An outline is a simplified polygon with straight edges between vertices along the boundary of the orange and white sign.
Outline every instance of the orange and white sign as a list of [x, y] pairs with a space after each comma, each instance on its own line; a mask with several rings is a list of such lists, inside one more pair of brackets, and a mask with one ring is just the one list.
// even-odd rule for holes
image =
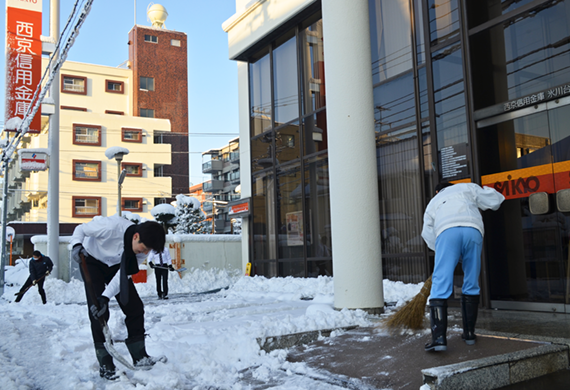
[[237, 204], [230, 206], [229, 207], [228, 215], [242, 214], [249, 213], [249, 201], [245, 201], [247, 202]]
[[[33, 103], [32, 98], [41, 78], [42, 71], [41, 66], [42, 44], [40, 38], [42, 30], [42, 0], [6, 0], [6, 25], [7, 29], [6, 38], [6, 105], [5, 109], [6, 131], [15, 130], [10, 128], [9, 121], [16, 117], [23, 119], [26, 112]], [[41, 130], [41, 113], [37, 112], [29, 126], [29, 132], [38, 134]]]
[[528, 197], [531, 193], [540, 192], [554, 193], [560, 190], [570, 188], [570, 160], [552, 164], [547, 164], [489, 175], [481, 176], [481, 185], [493, 188], [504, 195], [506, 199], [514, 199]]

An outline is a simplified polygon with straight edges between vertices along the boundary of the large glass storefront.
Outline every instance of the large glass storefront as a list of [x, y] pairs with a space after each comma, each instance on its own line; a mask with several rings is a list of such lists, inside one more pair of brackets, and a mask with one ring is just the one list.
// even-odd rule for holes
[[[500, 211], [483, 213], [487, 228], [482, 277], [484, 301], [494, 307], [569, 311], [570, 296], [569, 206], [558, 205], [570, 196], [570, 152], [570, 39], [570, 1], [541, 0], [369, 0], [372, 66], [380, 216], [383, 272], [385, 278], [416, 283], [427, 279], [433, 267], [433, 253], [427, 249], [421, 237], [424, 210], [438, 182], [473, 182], [494, 187], [508, 197]], [[260, 49], [249, 64], [253, 202], [252, 259], [255, 273], [267, 276], [312, 276], [332, 274], [328, 177], [326, 106], [322, 24], [321, 15], [308, 15]], [[460, 266], [456, 272], [455, 298], [461, 293], [462, 276]], [[351, 194], [357, 196], [357, 184], [345, 183]], [[543, 203], [538, 213], [532, 200], [541, 198]], [[349, 202], [349, 206], [356, 210], [359, 204]]]

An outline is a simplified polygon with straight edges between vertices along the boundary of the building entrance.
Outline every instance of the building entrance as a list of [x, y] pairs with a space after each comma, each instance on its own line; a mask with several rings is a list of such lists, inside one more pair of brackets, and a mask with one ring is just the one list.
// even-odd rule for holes
[[485, 255], [491, 307], [507, 309], [566, 312], [570, 314], [570, 253], [568, 247], [570, 232], [570, 213], [567, 205], [570, 192], [570, 96], [479, 121], [477, 127], [478, 159], [482, 185], [493, 187], [505, 196], [506, 200], [498, 211], [484, 213], [485, 225]]

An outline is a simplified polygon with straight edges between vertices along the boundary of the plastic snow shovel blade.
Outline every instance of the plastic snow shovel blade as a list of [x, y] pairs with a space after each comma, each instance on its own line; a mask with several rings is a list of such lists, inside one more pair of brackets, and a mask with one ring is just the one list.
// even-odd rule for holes
[[105, 337], [105, 341], [104, 345], [109, 354], [127, 368], [131, 370], [140, 370], [136, 367], [129, 362], [121, 355], [119, 353], [113, 346], [110, 331], [107, 324], [104, 324], [103, 328], [103, 332]]
[[177, 269], [175, 271], [180, 273], [181, 272], [185, 271], [188, 269], [185, 267], [181, 267], [183, 268]]

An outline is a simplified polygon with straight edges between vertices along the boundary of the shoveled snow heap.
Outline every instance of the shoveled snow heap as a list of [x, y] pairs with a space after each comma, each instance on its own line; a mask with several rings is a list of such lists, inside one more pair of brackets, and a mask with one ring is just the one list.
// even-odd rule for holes
[[[159, 363], [149, 371], [128, 371], [115, 382], [100, 379], [90, 332], [83, 283], [77, 280], [66, 283], [51, 276], [46, 279], [45, 286], [48, 304], [42, 305], [36, 286], [29, 290], [20, 303], [10, 302], [28, 276], [28, 260], [19, 260], [15, 266], [7, 267], [5, 292], [0, 301], [0, 321], [2, 332], [0, 339], [0, 373], [3, 390], [38, 389], [46, 390], [141, 389], [252, 389], [251, 380], [279, 384], [272, 389], [340, 389], [338, 387], [293, 374], [309, 371], [305, 363], [288, 363], [284, 349], [266, 353], [260, 349], [258, 339], [312, 330], [358, 325], [369, 326], [373, 317], [360, 310], [333, 310], [333, 277], [305, 278], [280, 278], [248, 277], [224, 270], [187, 270], [181, 279], [176, 273], [169, 273], [170, 300], [156, 300], [155, 277], [150, 273], [147, 283], [135, 284], [145, 304], [146, 350], [153, 356], [166, 355], [168, 363]], [[422, 286], [394, 283], [384, 280], [385, 301], [398, 302], [410, 299]], [[127, 337], [123, 314], [112, 299], [109, 326], [114, 338], [122, 341]], [[118, 342], [114, 344], [120, 353], [129, 357], [124, 343]], [[229, 288], [213, 294], [190, 294], [221, 288]]]

